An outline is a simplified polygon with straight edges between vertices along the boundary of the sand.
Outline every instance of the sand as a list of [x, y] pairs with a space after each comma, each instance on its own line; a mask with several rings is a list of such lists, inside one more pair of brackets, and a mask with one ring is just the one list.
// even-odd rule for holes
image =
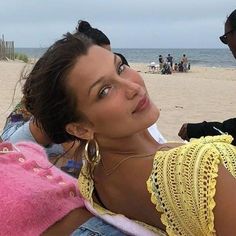
[[11, 61], [1, 61], [0, 64], [0, 84], [1, 88], [0, 99], [0, 130], [2, 129], [5, 122], [5, 120], [7, 116], [17, 103], [21, 97], [21, 86], [18, 80], [19, 80], [21, 73], [22, 69], [25, 67], [25, 63], [21, 62]]
[[[185, 73], [174, 73], [170, 75], [162, 75], [157, 73], [153, 74], [148, 72], [148, 68], [146, 64], [139, 63], [131, 64], [134, 69], [138, 70], [144, 79], [152, 100], [161, 110], [157, 124], [159, 129], [165, 138], [170, 141], [176, 141], [181, 140], [177, 134], [182, 124], [186, 122], [200, 122], [204, 120], [209, 121], [222, 121], [236, 116], [235, 100], [236, 86], [236, 69], [230, 68], [219, 68], [197, 67], [193, 66], [189, 72]], [[21, 72], [26, 63], [18, 62], [8, 62], [0, 62], [0, 82], [1, 86], [0, 101], [0, 130], [2, 130], [6, 117], [19, 100], [21, 96], [21, 90], [18, 84], [14, 97], [14, 91], [18, 80], [19, 80]]]

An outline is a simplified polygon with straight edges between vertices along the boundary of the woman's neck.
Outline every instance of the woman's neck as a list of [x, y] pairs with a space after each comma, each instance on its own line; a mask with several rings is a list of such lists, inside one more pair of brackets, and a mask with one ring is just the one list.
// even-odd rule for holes
[[106, 139], [100, 138], [98, 139], [100, 151], [101, 155], [104, 157], [113, 155], [114, 156], [124, 156], [144, 154], [153, 153], [157, 150], [160, 145], [160, 144], [156, 142], [154, 138], [152, 137], [148, 131], [149, 130], [144, 130], [144, 131], [134, 134], [134, 135], [122, 138], [110, 139]]

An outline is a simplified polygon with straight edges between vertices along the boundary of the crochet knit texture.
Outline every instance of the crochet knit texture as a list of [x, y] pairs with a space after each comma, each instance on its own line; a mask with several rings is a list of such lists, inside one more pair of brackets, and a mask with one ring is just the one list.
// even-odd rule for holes
[[[214, 220], [213, 209], [215, 205], [214, 199], [217, 173], [219, 164], [222, 163], [230, 172], [236, 178], [236, 164], [235, 160], [236, 154], [236, 148], [229, 144], [233, 141], [231, 136], [223, 135], [221, 136], [207, 137], [194, 140], [187, 144], [167, 151], [158, 151], [154, 157], [153, 168], [147, 183], [147, 188], [151, 195], [151, 200], [156, 207], [157, 211], [162, 212], [161, 220], [166, 226], [166, 231], [168, 235], [173, 236], [177, 235], [190, 236], [208, 236], [216, 235], [214, 227]], [[105, 209], [93, 202], [92, 196], [94, 185], [92, 179], [87, 177], [86, 168], [83, 168], [79, 180], [80, 190], [83, 197], [89, 201], [93, 206], [97, 210], [102, 214], [109, 214], [114, 215], [114, 213]], [[145, 225], [150, 229], [154, 230], [159, 236], [164, 234], [156, 228]]]
[[214, 197], [215, 193], [216, 180], [218, 169], [218, 165], [222, 162], [234, 177], [236, 176], [236, 165], [235, 161], [236, 153], [236, 148], [230, 144], [232, 141], [232, 136], [223, 136], [207, 137], [195, 140], [190, 143], [166, 152], [157, 152], [154, 159], [153, 168], [151, 175], [147, 182], [148, 190], [152, 195], [151, 200], [156, 205], [156, 209], [163, 214], [161, 219], [166, 228], [168, 235], [205, 236], [216, 235], [214, 227], [214, 220], [213, 209], [215, 205]]

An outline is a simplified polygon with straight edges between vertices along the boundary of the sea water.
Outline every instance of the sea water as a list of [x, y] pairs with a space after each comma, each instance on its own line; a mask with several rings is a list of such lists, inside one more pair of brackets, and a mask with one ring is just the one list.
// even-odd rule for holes
[[[184, 53], [187, 57], [192, 66], [197, 65], [195, 66], [218, 67], [232, 67], [232, 68], [236, 67], [236, 61], [232, 54], [228, 48], [220, 49], [156, 49], [158, 48], [152, 49], [141, 49], [113, 48], [113, 51], [123, 54], [130, 63], [144, 63], [148, 64], [152, 62], [158, 63], [159, 54], [166, 58], [170, 53], [173, 58], [175, 63], [179, 63]], [[19, 53], [23, 53], [30, 57], [35, 58], [39, 58], [48, 48], [16, 48], [15, 51]]]

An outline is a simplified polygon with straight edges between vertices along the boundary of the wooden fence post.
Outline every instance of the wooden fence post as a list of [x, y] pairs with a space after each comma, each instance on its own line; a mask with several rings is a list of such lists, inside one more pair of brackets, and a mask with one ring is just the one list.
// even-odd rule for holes
[[0, 60], [14, 60], [14, 41], [6, 41], [4, 40], [4, 36], [3, 34], [1, 39], [0, 37]]

